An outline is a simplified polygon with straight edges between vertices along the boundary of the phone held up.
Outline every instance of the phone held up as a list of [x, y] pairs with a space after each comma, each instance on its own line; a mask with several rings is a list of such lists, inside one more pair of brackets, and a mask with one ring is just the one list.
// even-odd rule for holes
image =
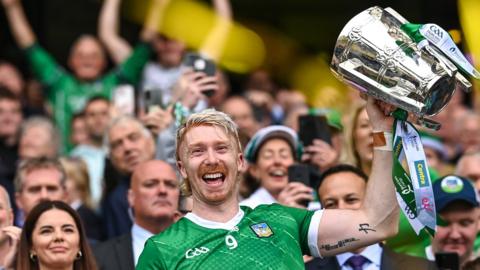
[[[198, 72], [202, 72], [206, 74], [208, 76], [215, 76], [216, 69], [213, 61], [202, 56], [196, 53], [187, 53], [184, 58], [183, 63], [184, 66], [191, 67], [194, 71]], [[215, 90], [211, 89], [212, 90], [207, 90], [203, 91], [203, 94], [208, 97], [211, 97], [215, 92]]]
[[145, 89], [143, 92], [143, 104], [146, 112], [149, 113], [156, 110], [160, 109], [164, 109], [163, 99], [162, 95], [162, 91], [159, 89]]
[[299, 125], [299, 138], [303, 144], [303, 146], [308, 146], [313, 144], [313, 139], [319, 139], [324, 141], [331, 145], [332, 145], [331, 139], [330, 128], [328, 124], [327, 120], [325, 116], [313, 115], [302, 115], [298, 117]]
[[460, 263], [459, 256], [457, 253], [453, 252], [438, 252], [440, 253], [435, 253], [435, 261], [437, 266], [439, 270], [459, 270], [460, 268]]
[[[289, 182], [298, 182], [303, 183], [306, 187], [311, 187], [310, 170], [309, 165], [300, 163], [296, 163], [288, 167], [288, 176]], [[310, 201], [306, 200], [298, 202], [299, 203], [304, 206], [307, 207]]]

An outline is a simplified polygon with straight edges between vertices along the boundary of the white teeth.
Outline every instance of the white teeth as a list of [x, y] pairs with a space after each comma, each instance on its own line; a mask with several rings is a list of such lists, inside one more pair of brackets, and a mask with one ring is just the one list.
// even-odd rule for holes
[[274, 176], [284, 176], [285, 174], [286, 173], [282, 170], [275, 170], [270, 173], [270, 174]]
[[207, 174], [202, 177], [205, 179], [214, 179], [222, 177], [222, 174], [220, 173], [216, 173], [212, 174]]

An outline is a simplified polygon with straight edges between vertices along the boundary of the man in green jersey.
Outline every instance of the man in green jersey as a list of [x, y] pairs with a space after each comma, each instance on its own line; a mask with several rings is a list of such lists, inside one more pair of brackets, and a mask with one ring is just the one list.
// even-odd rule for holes
[[165, 231], [149, 239], [146, 244], [137, 266], [138, 270], [151, 269], [304, 269], [302, 254], [309, 254], [315, 256], [330, 256], [374, 243], [393, 235], [397, 232], [398, 212], [391, 175], [392, 163], [391, 142], [385, 139], [385, 134], [391, 130], [392, 118], [384, 116], [390, 111], [385, 106], [379, 107], [373, 98], [369, 98], [367, 106], [371, 123], [377, 139], [374, 143], [374, 157], [372, 173], [369, 180], [364, 204], [359, 210], [335, 209], [312, 212], [307, 210], [287, 207], [276, 204], [258, 206], [253, 210], [247, 207], [239, 207], [238, 194], [239, 175], [245, 164], [238, 137], [237, 128], [231, 119], [223, 113], [211, 110], [191, 115], [177, 131], [177, 164], [184, 180], [183, 186], [184, 192], [191, 193], [193, 200], [192, 211]]
[[101, 95], [111, 99], [113, 90], [119, 85], [126, 84], [136, 85], [140, 79], [143, 68], [150, 56], [151, 50], [149, 43], [156, 34], [154, 24], [157, 13], [153, 11], [140, 35], [140, 42], [128, 57], [113, 70], [107, 73], [103, 74], [107, 65], [106, 55], [99, 41], [91, 35], [82, 35], [76, 40], [71, 49], [68, 62], [71, 73], [62, 68], [52, 56], [38, 44], [37, 39], [24, 13], [20, 0], [2, 0], [12, 33], [19, 47], [25, 51], [27, 58], [35, 76], [47, 89], [47, 97], [53, 108], [53, 112], [56, 123], [61, 130], [63, 142], [67, 144], [70, 132], [70, 123], [74, 114], [82, 110], [89, 97]]

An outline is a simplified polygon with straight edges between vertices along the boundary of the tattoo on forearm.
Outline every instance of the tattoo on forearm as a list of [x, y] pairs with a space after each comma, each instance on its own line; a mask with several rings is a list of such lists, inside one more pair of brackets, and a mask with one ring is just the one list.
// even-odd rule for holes
[[376, 232], [376, 230], [370, 227], [371, 226], [367, 223], [361, 223], [363, 224], [359, 224], [359, 229], [357, 230], [362, 231], [366, 234], [368, 234], [368, 231], [371, 231]]
[[359, 240], [360, 239], [353, 238], [350, 238], [342, 240], [339, 241], [335, 244], [326, 244], [319, 246], [319, 249], [323, 249], [328, 251], [344, 247], [348, 244]]

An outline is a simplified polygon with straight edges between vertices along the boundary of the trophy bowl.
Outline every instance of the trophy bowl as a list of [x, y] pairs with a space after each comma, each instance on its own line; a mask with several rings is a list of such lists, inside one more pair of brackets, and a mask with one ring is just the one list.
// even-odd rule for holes
[[467, 90], [472, 86], [467, 79], [460, 73], [455, 65], [436, 47], [429, 45], [423, 46], [420, 50], [417, 45], [400, 27], [409, 22], [391, 8], [371, 7], [352, 18], [345, 26], [338, 37], [334, 50], [331, 65], [331, 69], [337, 78], [378, 99], [415, 114], [421, 118], [434, 115], [444, 108], [451, 98], [457, 87]]

